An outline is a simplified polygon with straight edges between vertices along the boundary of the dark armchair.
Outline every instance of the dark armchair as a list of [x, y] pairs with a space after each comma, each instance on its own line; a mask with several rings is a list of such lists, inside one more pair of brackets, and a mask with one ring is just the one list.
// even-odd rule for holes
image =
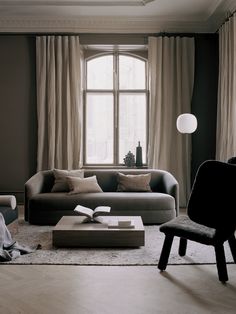
[[236, 241], [234, 233], [236, 228], [236, 196], [235, 192], [236, 170], [235, 165], [218, 161], [210, 160], [205, 162], [200, 166], [196, 175], [192, 190], [187, 207], [187, 215], [182, 215], [160, 226], [160, 231], [166, 234], [158, 266], [159, 270], [165, 270], [167, 265], [172, 243], [174, 236], [180, 237], [179, 252], [179, 256], [185, 256], [187, 245], [187, 240], [190, 240], [214, 247], [219, 280], [226, 283], [228, 277], [224, 250], [223, 243], [228, 240], [235, 264], [236, 262]]

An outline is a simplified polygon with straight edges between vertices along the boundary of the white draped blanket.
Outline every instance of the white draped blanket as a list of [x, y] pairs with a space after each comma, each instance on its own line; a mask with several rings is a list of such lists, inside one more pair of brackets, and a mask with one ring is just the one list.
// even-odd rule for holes
[[11, 234], [6, 225], [5, 222], [3, 215], [0, 212], [0, 262], [10, 261], [13, 260], [18, 257], [22, 255], [20, 254], [25, 254], [33, 252], [35, 250], [25, 246], [23, 246], [19, 244], [15, 241], [13, 240]]

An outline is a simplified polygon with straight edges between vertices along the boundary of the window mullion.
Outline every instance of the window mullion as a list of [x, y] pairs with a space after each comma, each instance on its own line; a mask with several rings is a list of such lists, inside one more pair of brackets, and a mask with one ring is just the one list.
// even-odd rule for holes
[[119, 73], [118, 64], [118, 54], [116, 51], [114, 54], [114, 164], [117, 165], [118, 165], [119, 146], [119, 127], [118, 106], [118, 82]]

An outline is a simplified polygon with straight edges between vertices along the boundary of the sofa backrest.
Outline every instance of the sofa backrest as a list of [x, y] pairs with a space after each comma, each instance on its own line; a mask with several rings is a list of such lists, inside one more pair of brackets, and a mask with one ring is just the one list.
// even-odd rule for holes
[[95, 169], [93, 170], [89, 169], [85, 169], [84, 174], [85, 177], [90, 177], [88, 176], [96, 175], [98, 183], [104, 192], [115, 192], [117, 189], [117, 173], [119, 172], [125, 174], [130, 174], [134, 175], [151, 173], [151, 177], [150, 186], [153, 192], [162, 192], [164, 191], [163, 180], [163, 174], [166, 172], [164, 171], [153, 169]]
[[[91, 176], [96, 175], [98, 183], [104, 192], [115, 192], [117, 189], [117, 173], [119, 172], [125, 174], [130, 174], [134, 175], [151, 173], [151, 177], [150, 186], [153, 192], [165, 192], [164, 182], [163, 181], [163, 177], [167, 172], [162, 170], [154, 169], [84, 169], [84, 177], [88, 177]], [[40, 192], [50, 192], [53, 186], [54, 182], [53, 170], [48, 170], [46, 171], [42, 171], [37, 175], [41, 174], [44, 178], [43, 185]]]

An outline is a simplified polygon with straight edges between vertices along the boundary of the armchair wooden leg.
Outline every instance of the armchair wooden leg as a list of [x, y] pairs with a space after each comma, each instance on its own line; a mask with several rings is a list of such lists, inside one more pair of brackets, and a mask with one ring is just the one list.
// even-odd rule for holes
[[216, 264], [217, 264], [218, 276], [220, 281], [224, 282], [228, 281], [228, 277], [226, 263], [225, 255], [224, 250], [223, 244], [220, 244], [215, 246]]
[[232, 235], [232, 237], [228, 239], [229, 244], [233, 258], [233, 259], [236, 264], [236, 239], [234, 235]]
[[158, 265], [158, 268], [161, 270], [165, 270], [167, 265], [171, 248], [174, 236], [170, 235], [165, 235], [165, 238], [161, 253], [160, 258]]
[[179, 251], [178, 251], [180, 256], [185, 256], [186, 252], [187, 244], [187, 239], [184, 238], [180, 238], [179, 247]]

